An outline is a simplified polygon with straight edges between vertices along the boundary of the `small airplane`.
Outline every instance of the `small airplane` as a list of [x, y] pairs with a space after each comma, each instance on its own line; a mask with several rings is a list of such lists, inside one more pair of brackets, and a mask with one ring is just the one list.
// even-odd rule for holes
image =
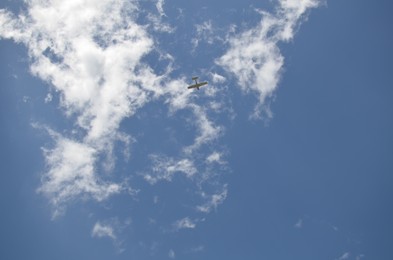
[[197, 81], [198, 77], [192, 77], [192, 80], [196, 81], [195, 82], [195, 84], [188, 86], [188, 89], [192, 89], [195, 88], [199, 90], [200, 87], [208, 84], [208, 82], [202, 82], [198, 83]]

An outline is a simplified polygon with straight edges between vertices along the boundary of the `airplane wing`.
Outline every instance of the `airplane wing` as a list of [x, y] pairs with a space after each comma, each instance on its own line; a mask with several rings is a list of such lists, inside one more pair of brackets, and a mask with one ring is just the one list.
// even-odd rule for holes
[[188, 89], [197, 88], [199, 90], [200, 87], [208, 84], [208, 82], [202, 82], [200, 83], [194, 84], [187, 87]]
[[197, 79], [199, 78], [197, 77], [192, 77], [192, 80], [196, 81], [195, 82], [195, 84], [191, 85], [190, 85], [186, 88], [190, 89], [197, 88], [199, 90], [200, 87], [208, 84], [208, 82], [202, 82], [198, 83]]

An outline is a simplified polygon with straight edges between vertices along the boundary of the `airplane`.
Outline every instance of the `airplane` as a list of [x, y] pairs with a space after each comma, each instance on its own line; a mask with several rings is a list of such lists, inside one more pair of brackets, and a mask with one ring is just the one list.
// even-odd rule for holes
[[208, 84], [208, 82], [202, 82], [198, 83], [197, 81], [198, 77], [192, 77], [192, 80], [196, 81], [195, 82], [195, 84], [188, 86], [188, 89], [192, 89], [195, 88], [199, 90], [200, 87]]

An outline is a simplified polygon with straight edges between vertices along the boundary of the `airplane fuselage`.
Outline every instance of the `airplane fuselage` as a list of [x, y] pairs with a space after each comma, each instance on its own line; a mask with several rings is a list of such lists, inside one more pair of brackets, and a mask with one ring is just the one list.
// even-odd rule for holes
[[198, 83], [188, 86], [188, 90], [189, 89], [195, 88], [199, 90], [200, 87], [208, 84], [208, 82], [202, 82]]
[[195, 82], [195, 84], [188, 86], [188, 89], [192, 89], [195, 88], [199, 90], [200, 87], [208, 84], [208, 82], [202, 82], [198, 83], [198, 77], [192, 77], [192, 80], [196, 81]]

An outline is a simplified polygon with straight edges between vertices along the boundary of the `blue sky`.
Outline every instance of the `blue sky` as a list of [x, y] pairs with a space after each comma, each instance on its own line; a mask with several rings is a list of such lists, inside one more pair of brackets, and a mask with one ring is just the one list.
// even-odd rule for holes
[[[148, 1], [35, 1], [0, 1], [0, 37], [1, 67], [0, 82], [1, 206], [0, 259], [324, 259], [329, 260], [392, 259], [393, 220], [393, 124], [392, 55], [393, 37], [390, 27], [393, 18], [388, 13], [392, 6], [388, 1], [280, 1], [192, 1], [169, 0]], [[190, 91], [186, 88], [195, 74], [210, 84], [199, 91]]]

